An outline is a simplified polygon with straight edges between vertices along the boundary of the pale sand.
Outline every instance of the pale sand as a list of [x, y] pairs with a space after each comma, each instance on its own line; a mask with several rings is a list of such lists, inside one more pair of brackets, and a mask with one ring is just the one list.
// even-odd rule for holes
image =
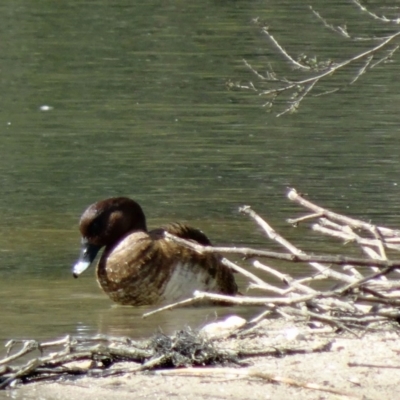
[[[311, 348], [328, 340], [334, 341], [330, 351], [315, 353], [288, 355], [279, 357], [265, 356], [246, 359], [250, 367], [236, 367], [232, 364], [225, 368], [226, 375], [222, 374], [219, 366], [214, 374], [200, 377], [188, 376], [163, 376], [150, 372], [103, 378], [77, 378], [50, 383], [38, 383], [25, 385], [1, 393], [6, 397], [16, 399], [102, 400], [109, 399], [207, 399], [319, 399], [343, 399], [350, 398], [378, 400], [400, 398], [400, 347], [399, 334], [400, 330], [396, 327], [375, 333], [369, 333], [358, 339], [350, 334], [320, 333], [310, 333], [310, 329], [305, 325], [279, 320], [263, 321], [258, 330], [241, 338], [230, 338], [219, 342], [218, 346], [233, 349], [269, 349], [275, 346]], [[348, 395], [340, 395], [312, 389], [295, 387], [284, 383], [272, 383], [256, 377], [248, 378], [230, 375], [231, 368], [238, 368], [243, 371], [248, 368], [295, 380], [317, 384], [324, 388], [335, 389]], [[348, 362], [379, 365], [382, 367], [361, 366], [355, 367], [349, 366]], [[382, 368], [392, 366], [397, 368]]]

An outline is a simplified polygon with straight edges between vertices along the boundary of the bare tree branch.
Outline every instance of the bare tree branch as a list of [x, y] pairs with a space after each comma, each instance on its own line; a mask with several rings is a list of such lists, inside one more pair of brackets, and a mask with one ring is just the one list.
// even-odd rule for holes
[[[245, 65], [259, 80], [258, 84], [251, 82], [246, 85], [238, 84], [233, 86], [243, 89], [249, 89], [258, 92], [259, 96], [267, 96], [270, 100], [263, 105], [269, 108], [273, 107], [278, 96], [284, 95], [286, 105], [282, 111], [276, 113], [277, 117], [297, 111], [304, 100], [310, 96], [320, 96], [334, 93], [356, 83], [362, 76], [375, 67], [391, 60], [399, 47], [398, 40], [400, 34], [398, 30], [389, 35], [362, 37], [350, 35], [346, 26], [335, 26], [327, 22], [325, 18], [316, 10], [310, 7], [311, 12], [325, 27], [349, 40], [356, 41], [373, 41], [378, 43], [371, 47], [351, 57], [339, 62], [335, 62], [330, 60], [322, 61], [305, 56], [300, 60], [289, 53], [280, 42], [271, 33], [269, 28], [263, 27], [262, 31], [277, 49], [279, 54], [295, 69], [311, 76], [304, 79], [279, 77], [272, 70], [270, 64], [265, 75], [260, 74], [248, 61], [244, 60]], [[318, 88], [340, 70], [348, 70], [353, 76], [349, 81], [341, 84], [334, 88], [326, 89]], [[379, 16], [375, 13], [370, 11], [357, 0], [351, 1], [359, 10], [375, 20], [382, 23], [400, 25], [400, 18], [391, 19], [384, 16]], [[354, 73], [354, 68], [350, 69], [351, 66], [358, 67]]]

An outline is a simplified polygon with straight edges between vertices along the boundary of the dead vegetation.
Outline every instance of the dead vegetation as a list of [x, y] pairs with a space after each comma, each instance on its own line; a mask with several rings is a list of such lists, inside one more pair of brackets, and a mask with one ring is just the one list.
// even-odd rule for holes
[[[240, 211], [249, 216], [262, 228], [268, 238], [284, 248], [286, 252], [275, 252], [248, 248], [200, 246], [168, 234], [169, 238], [200, 252], [217, 252], [223, 254], [238, 254], [247, 259], [251, 258], [254, 267], [280, 280], [284, 286], [274, 286], [242, 267], [226, 259], [224, 263], [245, 276], [250, 282], [248, 289], [257, 289], [274, 295], [274, 297], [262, 296], [242, 296], [232, 297], [199, 292], [195, 292], [193, 298], [161, 308], [145, 315], [151, 315], [157, 312], [205, 299], [229, 302], [242, 305], [265, 305], [266, 310], [258, 318], [273, 314], [296, 317], [328, 324], [337, 329], [345, 330], [357, 334], [353, 329], [359, 328], [368, 329], [399, 321], [400, 283], [398, 272], [400, 260], [390, 260], [387, 255], [388, 250], [395, 254], [400, 250], [400, 231], [375, 225], [332, 212], [308, 201], [293, 188], [288, 194], [288, 198], [309, 210], [305, 216], [287, 220], [290, 224], [295, 225], [312, 221], [311, 229], [324, 235], [328, 235], [343, 242], [357, 245], [366, 258], [347, 257], [340, 254], [308, 254], [281, 236], [270, 225], [248, 206], [241, 207]], [[259, 261], [260, 258], [282, 260], [306, 264], [309, 268], [309, 274], [299, 279]], [[313, 282], [326, 280], [333, 289], [326, 290], [314, 288]]]
[[[225, 352], [216, 348], [211, 341], [188, 328], [170, 336], [158, 333], [148, 340], [136, 341], [129, 338], [98, 335], [91, 337], [75, 337], [67, 336], [60, 340], [48, 342], [38, 342], [33, 340], [19, 341], [10, 341], [5, 345], [8, 351], [7, 356], [0, 361], [0, 388], [4, 389], [17, 383], [29, 383], [38, 381], [59, 379], [68, 376], [88, 375], [92, 377], [103, 377], [131, 372], [136, 372], [161, 368], [178, 368], [192, 366], [219, 365], [238, 360], [235, 352]], [[20, 363], [32, 352], [39, 352], [40, 356], [27, 361], [24, 365], [11, 365], [16, 362]], [[11, 355], [10, 354], [19, 344], [20, 348]], [[123, 368], [119, 367], [123, 361]]]
[[[92, 337], [66, 337], [60, 340], [40, 343], [34, 340], [10, 341], [6, 344], [7, 354], [0, 362], [0, 389], [12, 387], [20, 383], [65, 379], [78, 376], [102, 377], [147, 371], [168, 375], [214, 376], [231, 375], [246, 379], [261, 379], [270, 382], [279, 382], [298, 387], [321, 390], [353, 397], [349, 394], [334, 388], [326, 388], [313, 382], [305, 382], [268, 373], [258, 368], [252, 369], [250, 360], [255, 357], [273, 357], [330, 352], [337, 336], [360, 338], [369, 333], [390, 332], [397, 336], [400, 314], [400, 280], [398, 276], [399, 260], [389, 258], [400, 250], [400, 231], [379, 226], [332, 212], [309, 201], [292, 188], [288, 193], [288, 199], [306, 209], [305, 215], [287, 220], [291, 225], [308, 224], [312, 230], [340, 241], [341, 247], [337, 254], [308, 254], [277, 233], [264, 219], [248, 206], [241, 207], [240, 211], [255, 221], [269, 239], [283, 247], [283, 252], [237, 247], [219, 247], [203, 246], [183, 240], [168, 234], [168, 238], [199, 252], [212, 252], [241, 255], [245, 263], [250, 262], [256, 269], [279, 280], [279, 284], [273, 285], [260, 275], [249, 272], [248, 268], [224, 258], [223, 262], [247, 278], [249, 294], [254, 289], [264, 294], [231, 297], [209, 293], [195, 292], [192, 298], [146, 313], [145, 317], [174, 308], [206, 300], [242, 305], [261, 305], [264, 309], [261, 314], [248, 321], [236, 316], [219, 323], [209, 324], [198, 333], [187, 328], [170, 337], [159, 333], [149, 340], [141, 341], [100, 335]], [[301, 278], [296, 278], [278, 268], [266, 264], [266, 260], [283, 260], [287, 262], [301, 263], [307, 266]], [[365, 257], [350, 257], [342, 255], [342, 242], [353, 245]], [[276, 335], [271, 334], [270, 322], [279, 320], [291, 327]], [[353, 360], [353, 367], [361, 365]], [[212, 371], [204, 366], [213, 366]]]
[[[278, 104], [284, 104], [283, 109], [275, 114], [279, 117], [287, 113], [296, 112], [307, 97], [320, 97], [344, 90], [358, 81], [363, 75], [377, 67], [393, 61], [394, 56], [398, 49], [400, 32], [398, 28], [399, 22], [397, 5], [384, 10], [393, 17], [383, 15], [378, 11], [373, 11], [358, 0], [349, 0], [360, 11], [360, 15], [382, 26], [381, 30], [388, 31], [388, 27], [392, 27], [392, 32], [388, 34], [378, 34], [368, 33], [359, 35], [351, 33], [345, 24], [337, 26], [327, 21], [320, 12], [310, 7], [311, 12], [324, 28], [329, 30], [347, 41], [353, 41], [355, 50], [361, 43], [365, 43], [364, 49], [350, 57], [341, 57], [339, 53], [336, 60], [303, 54], [296, 56], [286, 50], [284, 44], [271, 33], [273, 29], [266, 26], [261, 27], [262, 33], [266, 36], [283, 60], [287, 62], [292, 69], [292, 76], [288, 77], [274, 71], [271, 64], [266, 65], [266, 72], [261, 72], [246, 60], [242, 61], [255, 77], [256, 81], [251, 81], [247, 83], [229, 83], [229, 87], [253, 91], [263, 98], [267, 99], [263, 105], [268, 111]], [[342, 78], [338, 84], [326, 84], [342, 70], [348, 78], [346, 82]]]

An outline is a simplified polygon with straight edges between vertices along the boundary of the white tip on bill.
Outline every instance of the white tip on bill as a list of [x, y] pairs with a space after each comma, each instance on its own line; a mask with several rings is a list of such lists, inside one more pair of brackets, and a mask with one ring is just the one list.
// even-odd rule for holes
[[91, 263], [90, 262], [82, 261], [78, 261], [73, 267], [72, 272], [74, 277], [76, 278], [89, 267]]

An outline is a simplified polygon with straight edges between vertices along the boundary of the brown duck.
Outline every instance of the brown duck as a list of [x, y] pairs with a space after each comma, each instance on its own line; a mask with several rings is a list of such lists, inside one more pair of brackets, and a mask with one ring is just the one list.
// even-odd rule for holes
[[97, 265], [97, 279], [99, 284], [112, 300], [120, 304], [137, 306], [170, 303], [191, 297], [195, 290], [208, 291], [223, 294], [233, 295], [237, 293], [237, 286], [231, 270], [222, 264], [220, 255], [210, 254], [199, 254], [164, 238], [165, 231], [184, 239], [195, 241], [203, 245], [212, 245], [205, 234], [199, 230], [179, 223], [172, 224], [164, 228], [147, 231], [145, 216], [142, 209], [138, 203], [128, 198], [120, 197], [104, 200], [90, 205], [84, 212], [80, 220], [80, 229], [82, 236], [81, 256], [73, 268], [73, 276], [77, 277], [91, 265], [100, 249], [106, 247]]

